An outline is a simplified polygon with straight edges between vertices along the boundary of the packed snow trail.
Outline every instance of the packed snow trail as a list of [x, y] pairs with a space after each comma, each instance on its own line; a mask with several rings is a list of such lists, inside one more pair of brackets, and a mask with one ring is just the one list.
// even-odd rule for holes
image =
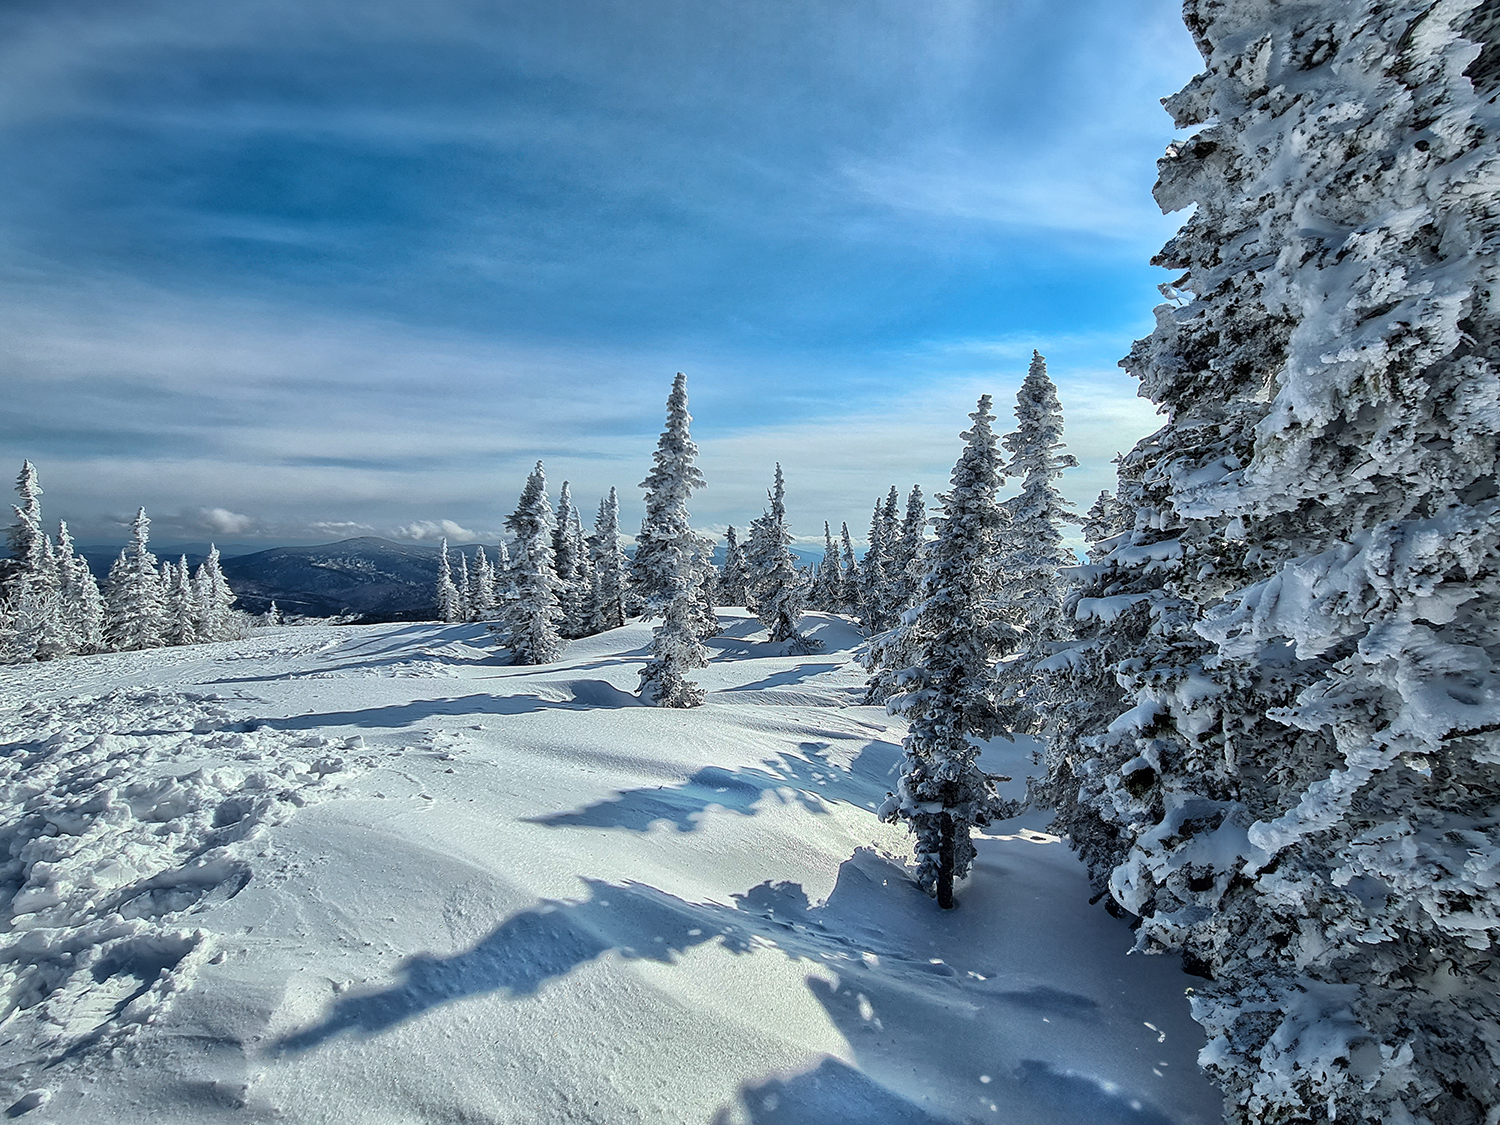
[[[651, 630], [639, 623], [572, 644], [557, 664], [512, 668], [478, 625], [402, 625], [266, 629], [246, 641], [0, 668], [0, 829], [7, 845], [0, 944], [0, 1109], [28, 1122], [561, 1122], [797, 1125], [859, 1122], [1186, 1125], [1218, 1120], [1218, 1096], [1194, 1065], [1202, 1037], [1187, 1015], [1188, 978], [1169, 960], [1125, 956], [1130, 930], [1091, 906], [1080, 866], [1037, 816], [996, 826], [952, 912], [942, 912], [910, 883], [908, 838], [872, 813], [893, 782], [902, 728], [879, 708], [859, 706], [864, 673], [850, 659], [860, 636], [838, 617], [804, 617], [822, 652], [788, 657], [749, 616], [730, 610], [700, 679], [708, 702], [691, 712], [644, 707], [633, 694]], [[1030, 748], [997, 741], [982, 762], [992, 772], [1025, 774]]]

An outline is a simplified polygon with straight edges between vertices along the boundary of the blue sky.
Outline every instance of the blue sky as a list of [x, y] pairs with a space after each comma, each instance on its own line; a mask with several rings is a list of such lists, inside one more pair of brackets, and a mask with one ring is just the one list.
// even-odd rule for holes
[[993, 393], [1003, 428], [1033, 346], [1047, 355], [1082, 466], [1064, 486], [1083, 506], [1110, 481], [1109, 459], [1157, 424], [1115, 362], [1149, 326], [1162, 273], [1146, 263], [1181, 218], [1160, 216], [1148, 192], [1172, 127], [1157, 101], [1192, 76], [1199, 62], [1173, 1], [804, 0], [482, 3], [451, 0], [32, 1], [0, 12], [0, 353], [8, 387], [0, 456], [39, 465], [48, 518], [66, 517], [85, 541], [118, 539], [120, 522], [145, 503], [161, 538], [295, 543], [361, 534], [494, 538], [536, 458], [588, 506], [615, 484], [633, 520], [673, 372], [685, 370], [708, 487], [694, 499], [695, 522], [714, 530], [758, 515], [776, 460], [785, 466], [794, 531], [812, 537], [826, 518], [862, 534], [877, 493], [943, 486], [977, 394]]

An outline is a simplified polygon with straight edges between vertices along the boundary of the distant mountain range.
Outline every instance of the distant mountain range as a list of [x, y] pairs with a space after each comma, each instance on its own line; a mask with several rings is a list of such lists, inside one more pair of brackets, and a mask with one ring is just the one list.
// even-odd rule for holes
[[[281, 612], [313, 617], [355, 615], [362, 622], [429, 620], [436, 616], [437, 545], [417, 543], [397, 543], [374, 537], [360, 537], [318, 546], [279, 547], [228, 557], [230, 551], [223, 549], [222, 570], [238, 598], [237, 607], [250, 613], [264, 613], [273, 600]], [[102, 583], [121, 548], [117, 546], [88, 546], [78, 549]], [[190, 566], [197, 567], [205, 554], [175, 546], [158, 552], [160, 557], [174, 560], [185, 553]], [[805, 566], [820, 561], [823, 553], [792, 547]], [[459, 552], [473, 560], [478, 544], [449, 548], [455, 564]], [[724, 555], [722, 547], [715, 551], [715, 563], [722, 566]], [[493, 557], [495, 549], [486, 544], [486, 551]]]

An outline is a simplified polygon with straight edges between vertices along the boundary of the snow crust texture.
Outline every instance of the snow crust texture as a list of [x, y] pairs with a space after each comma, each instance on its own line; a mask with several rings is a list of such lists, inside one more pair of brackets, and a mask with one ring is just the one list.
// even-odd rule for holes
[[1076, 572], [1078, 639], [1047, 663], [1074, 699], [1048, 731], [1053, 798], [1104, 891], [1141, 919], [1141, 948], [1178, 950], [1205, 979], [1193, 1007], [1211, 1038], [1202, 1060], [1225, 1085], [1230, 1119], [1247, 1122], [1346, 1120], [1478, 1125], [1500, 1115], [1500, 980], [1495, 967], [1500, 780], [1500, 500], [1497, 496], [1500, 186], [1494, 68], [1480, 57], [1495, 8], [1468, 0], [1346, 4], [1189, 0], [1184, 12], [1207, 69], [1166, 103], [1179, 128], [1199, 130], [1167, 151], [1155, 193], [1164, 209], [1197, 208], [1156, 261], [1183, 272], [1125, 364], [1171, 420], [1123, 460], [1119, 498], [1128, 523]]

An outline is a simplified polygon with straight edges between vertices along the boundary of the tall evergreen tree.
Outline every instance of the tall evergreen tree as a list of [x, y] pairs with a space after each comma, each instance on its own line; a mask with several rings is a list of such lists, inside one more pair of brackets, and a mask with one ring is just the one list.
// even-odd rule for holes
[[496, 608], [496, 588], [495, 575], [482, 545], [476, 549], [475, 564], [470, 572], [468, 596], [469, 613], [472, 620], [482, 622], [494, 619]]
[[186, 556], [182, 555], [176, 566], [168, 562], [163, 576], [164, 598], [164, 617], [163, 642], [168, 645], [181, 645], [197, 643], [200, 638], [195, 624], [198, 612]]
[[744, 546], [738, 542], [735, 528], [731, 525], [726, 530], [726, 558], [718, 581], [719, 597], [723, 604], [753, 609], [753, 599], [749, 590], [747, 564]]
[[868, 547], [858, 569], [858, 613], [862, 623], [872, 634], [888, 628], [886, 559], [887, 551], [886, 533], [887, 529], [883, 501], [877, 500], [872, 513]]
[[224, 575], [220, 563], [220, 554], [216, 546], [211, 543], [209, 553], [194, 575], [195, 597], [198, 608], [198, 635], [203, 641], [220, 641], [242, 638], [247, 634], [249, 619], [233, 608], [235, 596]]
[[779, 462], [775, 468], [774, 488], [768, 493], [770, 505], [767, 511], [753, 523], [746, 558], [750, 591], [758, 618], [767, 631], [771, 642], [792, 641], [790, 652], [801, 653], [814, 652], [819, 645], [800, 634], [798, 627], [806, 607], [807, 589], [794, 557], [788, 549], [793, 537], [786, 525], [784, 477]]
[[838, 612], [842, 585], [842, 574], [839, 563], [838, 550], [833, 541], [829, 524], [825, 520], [825, 553], [810, 586], [809, 603], [812, 608], [828, 612]]
[[888, 584], [893, 618], [897, 618], [916, 601], [923, 573], [920, 556], [928, 521], [923, 493], [919, 485], [914, 484], [908, 496], [904, 516], [898, 534], [893, 536]]
[[591, 545], [591, 557], [594, 575], [593, 618], [590, 631], [598, 632], [621, 627], [625, 622], [624, 603], [627, 559], [621, 546], [618, 497], [615, 489], [611, 488], [608, 496], [601, 500], [595, 522]]
[[1016, 729], [1034, 733], [1055, 702], [1048, 689], [1049, 679], [1038, 674], [1037, 663], [1050, 657], [1058, 644], [1071, 635], [1071, 625], [1062, 617], [1066, 582], [1061, 571], [1077, 564], [1077, 558], [1062, 543], [1063, 526], [1080, 522], [1056, 486], [1064, 470], [1077, 465], [1077, 459], [1062, 452], [1063, 414], [1043, 357], [1036, 350], [1018, 395], [1015, 410], [1018, 427], [1001, 441], [1011, 456], [1006, 472], [1021, 479], [1020, 493], [1002, 504], [1005, 517], [998, 545], [996, 594], [1001, 614], [1021, 632], [1020, 648], [1010, 658], [997, 665], [997, 696], [1008, 709], [1009, 723]]
[[472, 580], [470, 574], [467, 557], [461, 549], [457, 552], [458, 562], [458, 571], [454, 583], [456, 592], [457, 610], [458, 615], [456, 620], [465, 622], [473, 620], [472, 609], [470, 602], [470, 595], [472, 588]]
[[35, 467], [28, 459], [23, 464], [17, 479], [17, 491], [20, 503], [12, 506], [17, 520], [8, 530], [8, 542], [10, 557], [0, 574], [7, 586], [13, 586], [17, 580], [45, 580], [46, 535], [42, 529], [42, 514], [40, 498], [43, 493]]
[[82, 654], [92, 654], [102, 650], [104, 643], [104, 602], [97, 583], [85, 559], [77, 554], [65, 521], [59, 521], [56, 557], [61, 586], [62, 616], [69, 633], [69, 651]]
[[859, 615], [860, 593], [862, 581], [847, 522], [843, 522], [841, 532], [841, 568], [842, 576], [840, 600], [840, 612], [850, 615]]
[[703, 702], [703, 691], [683, 677], [683, 671], [708, 665], [708, 653], [698, 639], [712, 631], [705, 618], [716, 618], [704, 598], [701, 583], [704, 556], [710, 552], [712, 543], [693, 533], [686, 504], [695, 489], [704, 486], [704, 478], [696, 466], [697, 447], [690, 439], [685, 375], [678, 373], [669, 396], [667, 421], [653, 458], [653, 469], [641, 486], [646, 489], [646, 509], [632, 566], [636, 588], [645, 601], [645, 616], [662, 615], [664, 624], [653, 632], [652, 659], [641, 672], [643, 698], [659, 706], [690, 707]]
[[132, 651], [157, 647], [163, 643], [165, 628], [165, 596], [154, 555], [149, 550], [149, 520], [141, 507], [132, 525], [132, 539], [112, 568], [106, 594], [106, 636], [111, 648], [118, 651]]
[[1156, 198], [1166, 209], [1196, 208], [1156, 261], [1182, 273], [1152, 335], [1125, 362], [1170, 421], [1129, 457], [1143, 497], [1130, 529], [1089, 569], [1097, 586], [1077, 602], [1083, 615], [1139, 615], [1107, 670], [1128, 694], [1124, 712], [1077, 733], [1071, 770], [1082, 811], [1118, 834], [1100, 877], [1119, 906], [1137, 915], [1140, 948], [1182, 950], [1204, 977], [1192, 1007], [1211, 1039], [1204, 1055], [1235, 1122], [1345, 1121], [1478, 1125], [1500, 1117], [1500, 977], [1497, 973], [1500, 769], [1500, 504], [1495, 494], [1500, 407], [1500, 260], [1500, 122], [1494, 54], [1492, 6], [1427, 1], [1214, 5], [1194, 0], [1185, 9], [1207, 69], [1167, 103], [1179, 128], [1205, 127], [1160, 162]]
[[557, 631], [563, 615], [558, 596], [560, 583], [552, 556], [553, 514], [547, 494], [543, 463], [539, 460], [527, 480], [515, 512], [505, 520], [505, 527], [515, 535], [516, 552], [512, 567], [516, 597], [509, 607], [504, 636], [516, 664], [543, 664], [557, 660], [566, 645]]
[[942, 510], [921, 591], [922, 600], [888, 636], [888, 643], [912, 653], [915, 661], [897, 675], [898, 693], [887, 702], [890, 712], [906, 716], [910, 729], [903, 742], [903, 766], [898, 788], [878, 810], [883, 820], [904, 820], [917, 837], [917, 883], [945, 908], [953, 906], [953, 883], [968, 874], [975, 854], [970, 832], [1009, 810], [996, 794], [991, 781], [977, 766], [978, 747], [972, 742], [1001, 732], [990, 694], [991, 666], [998, 651], [1013, 641], [1013, 631], [995, 618], [981, 567], [1001, 523], [996, 491], [1003, 479], [987, 394], [970, 415], [973, 426], [961, 435], [967, 443], [952, 473], [950, 490], [939, 498]]

